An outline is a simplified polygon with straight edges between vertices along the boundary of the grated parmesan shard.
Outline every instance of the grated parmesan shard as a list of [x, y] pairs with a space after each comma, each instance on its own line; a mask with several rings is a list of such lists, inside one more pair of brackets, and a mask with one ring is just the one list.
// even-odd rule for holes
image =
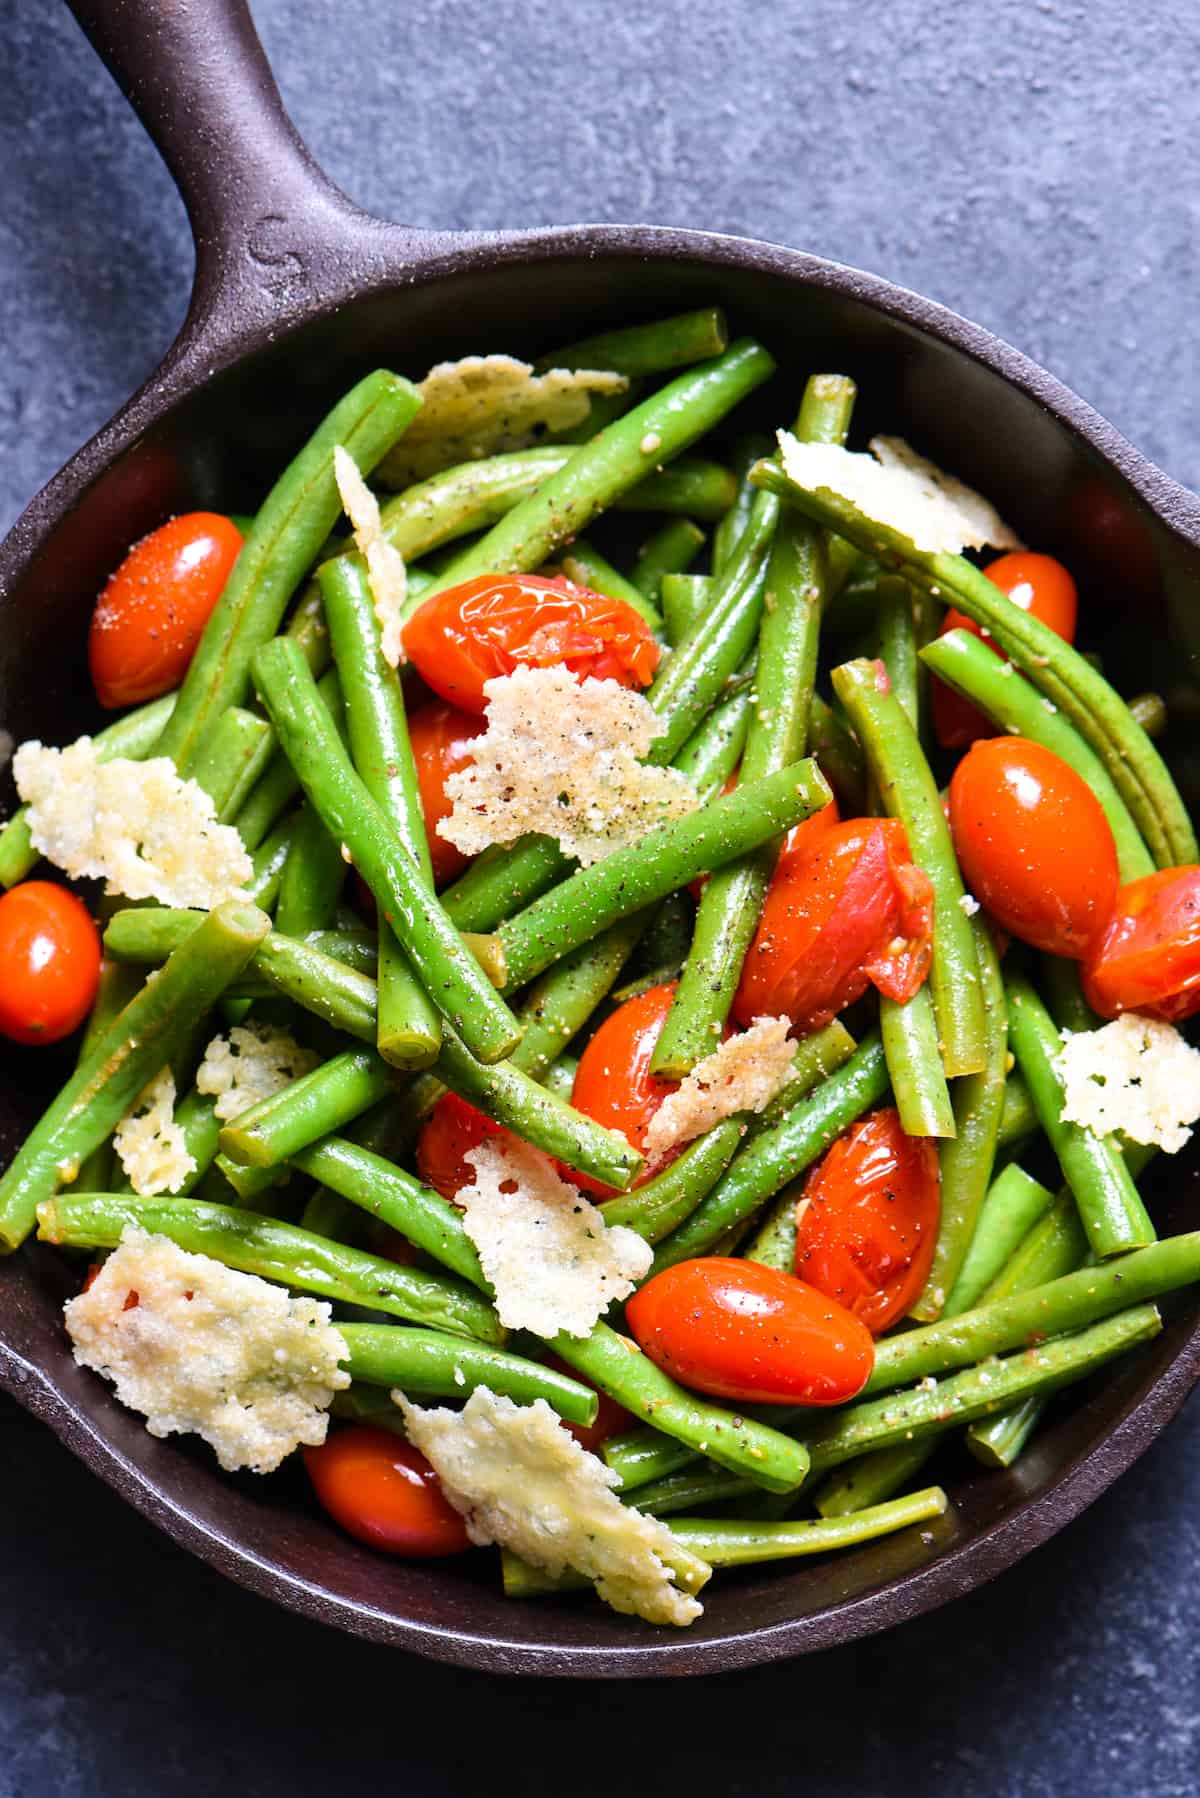
[[194, 780], [181, 778], [173, 763], [164, 756], [136, 762], [123, 757], [101, 762], [97, 745], [86, 735], [61, 750], [32, 739], [15, 752], [13, 770], [18, 792], [27, 806], [31, 840], [39, 852], [74, 879], [105, 879], [107, 892], [136, 900], [153, 898], [171, 907], [211, 909], [238, 892], [254, 871], [236, 828], [218, 823], [212, 800]]
[[666, 1525], [621, 1503], [612, 1490], [618, 1476], [580, 1446], [543, 1399], [522, 1407], [480, 1385], [460, 1412], [415, 1407], [398, 1391], [391, 1394], [403, 1413], [408, 1437], [434, 1466], [450, 1504], [464, 1517], [471, 1540], [480, 1545], [498, 1543], [556, 1577], [569, 1567], [595, 1582], [597, 1593], [616, 1610], [659, 1624], [687, 1625], [703, 1611], [692, 1593], [704, 1583], [712, 1569], [677, 1543]]
[[183, 1128], [173, 1119], [177, 1085], [169, 1068], [164, 1068], [142, 1091], [116, 1127], [113, 1144], [124, 1172], [137, 1195], [142, 1196], [179, 1192], [187, 1178], [196, 1171], [197, 1163], [188, 1150]]
[[645, 1153], [656, 1160], [676, 1146], [691, 1141], [725, 1119], [743, 1111], [761, 1112], [784, 1086], [791, 1074], [797, 1044], [787, 1038], [791, 1019], [782, 1016], [756, 1019], [749, 1029], [733, 1035], [692, 1070], [673, 1093], [669, 1094], [652, 1119], [645, 1137]]
[[335, 477], [343, 507], [353, 529], [356, 545], [366, 564], [375, 617], [381, 628], [381, 652], [385, 661], [395, 670], [404, 659], [402, 637], [407, 591], [407, 575], [403, 557], [384, 534], [379, 505], [353, 459], [342, 446], [336, 446], [333, 453]]
[[506, 1328], [531, 1330], [546, 1339], [561, 1332], [584, 1337], [613, 1302], [629, 1296], [651, 1267], [653, 1250], [634, 1230], [606, 1227], [600, 1210], [560, 1177], [550, 1159], [517, 1140], [488, 1139], [463, 1157], [475, 1171], [474, 1183], [459, 1190], [454, 1201], [464, 1210], [463, 1225], [479, 1253], [481, 1266], [494, 1290], [497, 1313]]
[[548, 431], [561, 431], [582, 423], [588, 414], [591, 394], [624, 392], [629, 382], [612, 371], [552, 369], [539, 375], [526, 363], [508, 355], [493, 354], [437, 364], [418, 385], [423, 407], [379, 470], [388, 485], [399, 487], [469, 460], [530, 446]]
[[586, 865], [638, 840], [651, 829], [696, 808], [700, 799], [691, 784], [675, 769], [646, 767], [640, 759], [666, 727], [641, 695], [613, 681], [588, 677], [579, 683], [565, 667], [523, 668], [485, 683], [487, 730], [465, 746], [470, 761], [446, 780], [445, 793], [453, 808], [436, 829], [465, 854], [474, 855], [493, 843], [510, 843], [530, 831], [555, 837], [565, 853]]
[[1096, 1030], [1064, 1034], [1064, 1046], [1055, 1064], [1065, 1092], [1061, 1117], [1104, 1136], [1118, 1130], [1134, 1142], [1156, 1145], [1167, 1153], [1177, 1153], [1190, 1139], [1193, 1125], [1200, 1116], [1200, 1052], [1190, 1046], [1174, 1026], [1131, 1011]]
[[1020, 541], [985, 498], [919, 455], [901, 438], [877, 437], [870, 442], [870, 454], [851, 452], [837, 445], [802, 442], [786, 431], [779, 431], [778, 439], [784, 470], [797, 485], [809, 491], [828, 490], [853, 504], [871, 521], [896, 531], [920, 551], [959, 554], [965, 549], [991, 546], [1008, 549], [1021, 548]]
[[289, 1032], [278, 1027], [253, 1021], [232, 1027], [226, 1035], [219, 1035], [209, 1042], [195, 1078], [197, 1092], [217, 1097], [214, 1109], [217, 1118], [226, 1123], [276, 1093], [317, 1066], [319, 1057], [296, 1042]]
[[63, 1307], [76, 1361], [112, 1382], [120, 1402], [143, 1414], [152, 1436], [197, 1432], [213, 1447], [222, 1468], [268, 1473], [299, 1445], [324, 1442], [332, 1396], [351, 1382], [339, 1364], [347, 1355], [345, 1340], [330, 1322], [330, 1305], [307, 1297], [296, 1297], [258, 1277], [228, 1269], [210, 1257], [184, 1251], [168, 1239], [130, 1224], [88, 1288]]

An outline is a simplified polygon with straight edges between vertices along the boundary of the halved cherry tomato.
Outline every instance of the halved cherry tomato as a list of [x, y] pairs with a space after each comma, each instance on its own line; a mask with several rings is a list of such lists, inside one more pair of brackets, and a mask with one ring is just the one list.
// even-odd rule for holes
[[864, 993], [869, 983], [888, 996], [903, 1001], [911, 997], [927, 976], [931, 953], [933, 890], [927, 875], [912, 863], [903, 824], [889, 819], [861, 819], [833, 825], [794, 846], [773, 877], [734, 1001], [734, 1014], [744, 1025], [763, 1015], [788, 1015], [801, 1034], [817, 1029]]
[[835, 1405], [852, 1398], [865, 1384], [874, 1362], [873, 1340], [863, 1324], [845, 1308], [792, 1275], [749, 1261], [724, 1256], [680, 1262], [650, 1279], [626, 1305], [626, 1319], [641, 1348], [660, 1368], [698, 1391], [737, 1402]]
[[339, 1525], [355, 1538], [383, 1552], [414, 1558], [442, 1557], [466, 1551], [471, 1545], [464, 1522], [445, 1497], [436, 1473], [422, 1455], [396, 1434], [380, 1426], [354, 1424], [333, 1434], [320, 1446], [303, 1448], [305, 1465], [318, 1500]]
[[[608, 1127], [621, 1132], [635, 1149], [643, 1150], [649, 1124], [667, 1096], [677, 1088], [678, 1081], [660, 1079], [649, 1072], [651, 1059], [672, 1002], [677, 982], [657, 986], [625, 1002], [602, 1023], [583, 1050], [573, 1083], [572, 1103], [579, 1111]], [[615, 1190], [579, 1173], [570, 1174], [571, 1181], [600, 1198], [612, 1197]]]
[[906, 1313], [925, 1283], [934, 1256], [940, 1213], [939, 1163], [933, 1140], [906, 1136], [894, 1108], [876, 1112], [852, 1125], [809, 1173], [797, 1211], [795, 1274], [852, 1311], [875, 1336]]
[[1119, 881], [1115, 845], [1105, 814], [1090, 787], [1062, 758], [1038, 744], [1019, 737], [999, 737], [975, 743], [956, 767], [949, 789], [950, 820], [957, 857], [969, 889], [1006, 930], [1036, 948], [1066, 957], [1081, 958], [1110, 917]]
[[629, 606], [558, 578], [508, 574], [480, 576], [430, 597], [413, 615], [403, 631], [404, 649], [427, 685], [455, 706], [481, 713], [486, 709], [484, 682], [522, 666], [564, 666], [579, 678], [613, 679], [630, 688], [649, 684], [661, 654], [647, 623]]
[[92, 616], [88, 649], [90, 673], [100, 704], [108, 709], [141, 703], [167, 692], [180, 683], [242, 546], [243, 536], [230, 519], [216, 513], [198, 512], [177, 516], [136, 543], [102, 590]]
[[49, 881], [27, 881], [12, 888], [0, 901], [0, 1033], [26, 1045], [52, 1043], [72, 1033], [87, 1015], [95, 1000], [100, 971], [101, 947], [97, 928], [83, 903], [65, 888]]
[[[982, 572], [1015, 603], [1051, 628], [1069, 643], [1074, 641], [1077, 613], [1076, 583], [1066, 568], [1052, 556], [1020, 550], [998, 558]], [[996, 733], [991, 721], [972, 703], [937, 679], [932, 684], [932, 713], [937, 740], [944, 748], [961, 747]], [[987, 635], [981, 627], [953, 607], [945, 613], [938, 635], [960, 628], [980, 637]]]
[[510, 1132], [487, 1117], [454, 1093], [445, 1093], [435, 1104], [418, 1137], [415, 1158], [419, 1177], [451, 1202], [464, 1186], [475, 1184], [475, 1171], [464, 1157], [488, 1138], [513, 1139]]
[[436, 830], [438, 824], [454, 809], [444, 793], [446, 779], [469, 763], [469, 743], [485, 728], [478, 715], [459, 710], [443, 701], [433, 701], [414, 710], [407, 721], [416, 768], [423, 815], [436, 884], [440, 886], [455, 878], [468, 864], [468, 858]]
[[1110, 1018], [1132, 1009], [1169, 1022], [1178, 1022], [1200, 1011], [1200, 866], [1190, 865], [1160, 870], [1119, 888], [1110, 918], [1091, 946], [1081, 968], [1084, 991], [1090, 1005], [1103, 1017]]

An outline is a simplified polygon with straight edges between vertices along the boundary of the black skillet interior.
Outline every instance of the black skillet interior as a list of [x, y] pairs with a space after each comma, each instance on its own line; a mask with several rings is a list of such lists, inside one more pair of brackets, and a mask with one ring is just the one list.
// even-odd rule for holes
[[[64, 516], [47, 507], [34, 521], [41, 544], [24, 565], [13, 555], [0, 635], [0, 721], [14, 736], [66, 741], [94, 721], [84, 658], [85, 624], [98, 586], [128, 543], [176, 509], [201, 505], [249, 511], [328, 405], [358, 375], [379, 364], [417, 375], [443, 356], [483, 351], [539, 352], [588, 332], [715, 300], [777, 354], [782, 374], [756, 405], [761, 424], [787, 418], [805, 374], [821, 367], [853, 374], [863, 394], [854, 436], [895, 430], [991, 496], [1028, 541], [1060, 552], [1084, 573], [1084, 637], [1104, 650], [1127, 692], [1154, 683], [1170, 694], [1173, 762], [1187, 774], [1197, 711], [1187, 675], [1200, 555], [1177, 526], [1195, 528], [1195, 508], [1078, 402], [1005, 347], [909, 295], [786, 251], [681, 233], [603, 230], [478, 244], [431, 272], [395, 269], [376, 289], [266, 341], [175, 401], [76, 494], [66, 480]], [[956, 1454], [939, 1464], [956, 1504], [947, 1522], [819, 1563], [747, 1572], [715, 1582], [700, 1625], [670, 1639], [588, 1603], [506, 1604], [489, 1557], [443, 1566], [386, 1562], [333, 1532], [312, 1510], [300, 1475], [230, 1480], [187, 1443], [155, 1441], [66, 1355], [58, 1309], [75, 1277], [60, 1257], [34, 1247], [0, 1265], [0, 1373], [83, 1457], [149, 1515], [215, 1564], [266, 1595], [363, 1634], [493, 1669], [614, 1675], [741, 1666], [874, 1630], [977, 1585], [1053, 1532], [1144, 1448], [1182, 1401], [1200, 1363], [1200, 1322], [1181, 1307], [1161, 1339], [1082, 1394], [1071, 1396], [1012, 1473], [984, 1474]], [[63, 1074], [67, 1051], [37, 1059], [11, 1049], [0, 1056], [0, 1147], [7, 1156]], [[1164, 1229], [1187, 1227], [1197, 1156], [1181, 1157], [1158, 1187], [1157, 1216]]]

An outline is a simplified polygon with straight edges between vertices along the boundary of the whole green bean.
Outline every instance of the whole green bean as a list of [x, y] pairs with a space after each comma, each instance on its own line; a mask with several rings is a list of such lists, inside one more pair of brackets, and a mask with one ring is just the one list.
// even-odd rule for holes
[[668, 574], [680, 574], [690, 566], [706, 542], [705, 533], [689, 518], [667, 520], [641, 547], [632, 570], [632, 581], [650, 603], [661, 610], [661, 589], [663, 577]]
[[736, 552], [740, 540], [748, 524], [755, 497], [755, 490], [748, 482], [749, 471], [758, 459], [771, 453], [773, 445], [769, 437], [762, 435], [743, 437], [734, 446], [732, 457], [733, 471], [737, 479], [736, 497], [714, 531], [712, 554], [713, 574], [719, 574], [726, 568]]
[[1017, 1163], [1011, 1163], [991, 1182], [976, 1228], [958, 1276], [947, 1295], [945, 1313], [952, 1316], [975, 1306], [1013, 1255], [1024, 1237], [1054, 1201], [1054, 1193], [1024, 1172]]
[[510, 846], [493, 845], [483, 851], [458, 880], [445, 889], [439, 898], [448, 916], [460, 930], [491, 931], [516, 910], [532, 902], [560, 882], [575, 865], [552, 838], [533, 834]]
[[1099, 1029], [1104, 1021], [1090, 1007], [1083, 991], [1077, 963], [1055, 955], [1044, 954], [1040, 957], [1042, 982], [1051, 1015], [1060, 1032], [1079, 1033]]
[[753, 341], [741, 338], [715, 359], [691, 367], [577, 450], [564, 467], [490, 529], [483, 540], [440, 577], [434, 591], [480, 574], [537, 569], [566, 541], [579, 535], [599, 512], [639, 482], [649, 470], [672, 459], [712, 427], [774, 372], [774, 360]]
[[337, 1326], [349, 1351], [342, 1363], [354, 1378], [380, 1387], [399, 1388], [408, 1396], [462, 1398], [481, 1385], [520, 1404], [531, 1404], [542, 1398], [568, 1422], [587, 1427], [594, 1421], [599, 1402], [595, 1391], [549, 1368], [499, 1348], [473, 1342], [461, 1336], [404, 1326], [351, 1323]]
[[1101, 759], [1072, 724], [1037, 691], [1036, 687], [978, 637], [960, 628], [937, 638], [921, 652], [921, 658], [934, 674], [983, 710], [1002, 730], [1037, 742], [1067, 762], [1089, 785], [1102, 806], [1113, 833], [1122, 883], [1152, 872], [1154, 863], [1128, 808]]
[[561, 957], [615, 923], [778, 834], [828, 802], [829, 790], [812, 762], [801, 762], [738, 790], [672, 822], [649, 830], [637, 844], [614, 852], [576, 873], [502, 925], [498, 933], [509, 968], [509, 990], [524, 984]]
[[[149, 756], [158, 742], [175, 706], [176, 694], [172, 692], [128, 713], [92, 736], [100, 762], [121, 758], [141, 761]], [[32, 844], [27, 807], [21, 806], [0, 829], [0, 886], [9, 888], [26, 878], [38, 861], [39, 853]]]
[[[77, 1068], [84, 1063], [111, 1022], [132, 999], [140, 988], [143, 978], [138, 972], [107, 957], [102, 957], [95, 1000], [83, 1032], [76, 1061]], [[115, 1156], [112, 1144], [105, 1140], [82, 1159], [77, 1179], [82, 1189], [102, 1189], [111, 1183], [115, 1166]]]
[[275, 638], [260, 650], [254, 660], [255, 676], [281, 741], [309, 798], [336, 842], [346, 844], [355, 866], [376, 897], [381, 919], [397, 933], [424, 987], [444, 1018], [460, 1029], [473, 1054], [491, 1062], [513, 1049], [521, 1034], [515, 1020], [466, 948], [388, 820], [373, 801], [353, 767], [317, 695], [315, 684], [300, 651], [285, 638]]
[[938, 1046], [937, 1022], [928, 980], [904, 1003], [881, 994], [879, 1004], [880, 1030], [893, 1093], [903, 1130], [911, 1137], [954, 1138], [956, 1131], [954, 1112]]
[[81, 1063], [26, 1138], [0, 1181], [0, 1252], [16, 1248], [33, 1227], [37, 1204], [51, 1195], [110, 1133], [149, 1081], [176, 1056], [194, 1031], [197, 1018], [208, 1010], [245, 965], [270, 927], [267, 915], [241, 901], [228, 900], [209, 914], [191, 938], [170, 956], [156, 981], [146, 983], [100, 1034], [86, 1060]]
[[623, 575], [592, 545], [584, 540], [575, 540], [559, 557], [562, 570], [571, 582], [601, 594], [621, 601], [635, 611], [656, 631], [660, 629], [662, 620], [656, 603], [645, 596], [641, 589]]
[[744, 691], [731, 696], [715, 706], [677, 754], [673, 766], [691, 782], [702, 802], [706, 804], [721, 794], [729, 777], [740, 762], [746, 739], [753, 702], [750, 693]]
[[885, 810], [904, 824], [913, 860], [927, 872], [934, 889], [933, 959], [930, 974], [945, 1073], [952, 1077], [980, 1072], [988, 1063], [988, 1035], [975, 942], [963, 904], [965, 893], [936, 784], [915, 733], [898, 699], [880, 683], [878, 664], [860, 659], [833, 670], [833, 685], [866, 752]]
[[688, 1144], [678, 1157], [646, 1183], [625, 1194], [608, 1200], [604, 1206], [604, 1221], [609, 1228], [624, 1224], [652, 1244], [658, 1243], [690, 1215], [726, 1169], [740, 1145], [745, 1127], [739, 1118], [729, 1118]]
[[246, 898], [268, 912], [272, 910], [277, 900], [283, 872], [290, 849], [294, 820], [289, 819], [275, 829], [252, 854], [253, 874], [242, 890]]
[[[618, 1475], [616, 1490], [624, 1493], [670, 1479], [698, 1460], [698, 1452], [681, 1441], [675, 1441], [650, 1426], [641, 1426], [611, 1437], [602, 1444], [600, 1453], [607, 1466]], [[790, 1412], [781, 1421], [793, 1421], [794, 1414]]]
[[526, 990], [516, 1013], [525, 1031], [510, 1060], [532, 1079], [539, 1080], [612, 989], [649, 920], [645, 912], [622, 921], [556, 963]]
[[263, 771], [274, 749], [272, 729], [264, 719], [240, 706], [230, 706], [217, 720], [205, 740], [193, 766], [192, 777], [211, 799], [219, 822], [232, 822], [251, 788]]
[[289, 1160], [312, 1143], [341, 1130], [395, 1088], [386, 1063], [370, 1049], [359, 1048], [337, 1054], [282, 1089], [234, 1116], [220, 1132], [220, 1149], [234, 1162], [272, 1168]]
[[[948, 1424], [944, 1432], [921, 1435], [912, 1441], [904, 1440], [861, 1454], [833, 1469], [812, 1494], [813, 1505], [822, 1518], [842, 1517], [860, 1513], [877, 1504], [887, 1501], [914, 1478], [938, 1450], [944, 1435], [950, 1433]], [[653, 1497], [653, 1486], [644, 1489]]]
[[862, 815], [866, 808], [866, 789], [864, 759], [860, 745], [835, 712], [819, 695], [814, 693], [810, 708], [809, 748], [832, 785], [848, 816]]
[[294, 1165], [364, 1212], [399, 1234], [475, 1287], [488, 1291], [476, 1249], [462, 1225], [462, 1214], [437, 1193], [375, 1151], [339, 1137], [330, 1136], [296, 1154]]
[[333, 472], [333, 449], [340, 444], [354, 459], [363, 474], [369, 474], [419, 410], [420, 397], [410, 383], [383, 370], [365, 377], [328, 415], [264, 500], [189, 666], [176, 705], [159, 744], [160, 752], [173, 758], [184, 773], [191, 771], [204, 736], [230, 704], [240, 704], [251, 688], [251, 664], [257, 650], [278, 631], [286, 605], [343, 510]]
[[[253, 853], [266, 838], [284, 811], [300, 791], [300, 783], [285, 754], [279, 748], [238, 812], [235, 822], [244, 844]], [[340, 732], [345, 728], [341, 690], [336, 671], [330, 669], [318, 679], [317, 690]]]
[[729, 340], [726, 318], [720, 307], [706, 307], [645, 324], [607, 332], [578, 341], [538, 358], [534, 366], [539, 373], [551, 369], [584, 369], [612, 371], [631, 378], [657, 375], [716, 356], [726, 350]]
[[128, 1223], [165, 1236], [187, 1251], [206, 1254], [227, 1266], [338, 1302], [348, 1303], [487, 1342], [499, 1342], [504, 1334], [489, 1303], [467, 1285], [444, 1274], [399, 1266], [395, 1262], [312, 1235], [300, 1227], [239, 1208], [192, 1199], [137, 1199], [108, 1194], [83, 1194], [50, 1199], [38, 1207], [39, 1239], [70, 1247], [114, 1247]]
[[876, 585], [878, 638], [878, 654], [887, 672], [891, 688], [914, 730], [921, 733], [920, 678], [921, 674], [914, 615], [914, 594], [908, 583], [893, 575], [882, 575]]
[[325, 930], [332, 923], [345, 879], [346, 867], [338, 844], [331, 837], [323, 821], [309, 803], [300, 808], [293, 826], [288, 856], [283, 868], [275, 913], [275, 929], [288, 937], [300, 938], [311, 932]]
[[671, 573], [663, 576], [660, 585], [660, 601], [663, 618], [664, 635], [669, 646], [676, 647], [694, 626], [707, 604], [713, 585], [711, 576]]
[[1093, 1252], [1102, 1259], [1154, 1242], [1155, 1230], [1115, 1142], [1079, 1125], [1061, 1120], [1065, 1093], [1055, 1065], [1063, 1043], [1057, 1027], [1027, 979], [1014, 973], [1007, 982], [1010, 1039], [1018, 1067], [1029, 1087], [1038, 1118], [1056, 1154], [1065, 1179], [1074, 1194]]
[[997, 1140], [997, 1150], [1008, 1150], [1032, 1134], [1039, 1126], [1028, 1088], [1018, 1073], [1009, 1073], [1005, 1084], [1004, 1101]]

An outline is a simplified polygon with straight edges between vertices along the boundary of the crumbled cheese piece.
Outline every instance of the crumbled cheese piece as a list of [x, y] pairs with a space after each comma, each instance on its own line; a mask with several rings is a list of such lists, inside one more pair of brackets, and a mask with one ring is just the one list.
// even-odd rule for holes
[[972, 894], [964, 893], [958, 902], [961, 909], [967, 917], [972, 917], [979, 913], [981, 909], [980, 903]]
[[402, 633], [407, 592], [407, 576], [403, 556], [384, 534], [379, 505], [350, 454], [340, 445], [334, 448], [334, 473], [344, 510], [352, 525], [356, 544], [366, 563], [375, 616], [381, 628], [381, 653], [390, 667], [397, 668], [403, 658]]
[[116, 1127], [113, 1143], [124, 1172], [138, 1196], [151, 1196], [165, 1192], [178, 1192], [189, 1175], [196, 1171], [197, 1163], [188, 1150], [183, 1129], [174, 1121], [175, 1081], [169, 1068], [164, 1068], [143, 1090]]
[[1103, 1136], [1119, 1129], [1134, 1142], [1156, 1145], [1168, 1153], [1177, 1153], [1191, 1137], [1191, 1126], [1200, 1116], [1200, 1052], [1190, 1046], [1174, 1026], [1131, 1011], [1096, 1030], [1067, 1034], [1056, 1065], [1065, 1090], [1061, 1119], [1084, 1126]]
[[567, 430], [587, 418], [591, 394], [624, 392], [628, 384], [625, 377], [610, 371], [552, 369], [540, 375], [527, 363], [507, 355], [472, 356], [436, 365], [418, 385], [423, 407], [385, 462], [388, 483], [422, 479], [459, 462], [529, 446], [547, 430]]
[[317, 1445], [325, 1439], [329, 1401], [351, 1381], [338, 1364], [348, 1354], [344, 1339], [331, 1323], [328, 1303], [292, 1295], [260, 1278], [228, 1269], [208, 1256], [186, 1252], [169, 1239], [130, 1225], [90, 1286], [63, 1307], [76, 1361], [113, 1382], [120, 1402], [146, 1415], [148, 1431], [158, 1437], [195, 1431], [211, 1444], [222, 1467], [269, 1473], [299, 1444]]
[[218, 823], [212, 800], [194, 780], [182, 780], [171, 760], [161, 757], [139, 762], [120, 757], [102, 762], [97, 745], [87, 736], [60, 750], [31, 739], [16, 750], [13, 766], [18, 792], [27, 805], [32, 844], [72, 878], [104, 878], [109, 892], [136, 900], [152, 898], [174, 907], [210, 909], [235, 893], [253, 875], [252, 863], [235, 828]]
[[531, 831], [556, 837], [564, 852], [586, 865], [641, 838], [649, 829], [685, 814], [700, 803], [694, 787], [676, 770], [644, 766], [640, 759], [666, 727], [642, 696], [612, 680], [576, 679], [565, 667], [523, 667], [485, 683], [487, 730], [467, 744], [468, 763], [444, 783], [453, 809], [436, 829], [466, 854], [474, 855], [492, 843], [508, 843]]
[[920, 550], [958, 554], [965, 548], [999, 547], [1020, 548], [1019, 540], [984, 498], [913, 451], [902, 439], [878, 437], [870, 442], [871, 455], [851, 452], [837, 445], [801, 442], [787, 431], [779, 431], [778, 438], [785, 473], [799, 486], [812, 492], [824, 488], [849, 501], [874, 522], [898, 532]]
[[494, 1290], [498, 1315], [505, 1326], [550, 1337], [561, 1331], [580, 1337], [587, 1335], [612, 1302], [626, 1298], [648, 1272], [654, 1256], [650, 1245], [628, 1227], [607, 1228], [600, 1211], [560, 1177], [550, 1159], [517, 1140], [487, 1139], [463, 1158], [475, 1171], [474, 1183], [463, 1187], [454, 1198], [464, 1211], [463, 1226], [479, 1253], [481, 1265]]
[[[686, 1625], [702, 1614], [699, 1602], [673, 1584], [670, 1570], [680, 1562], [680, 1548], [666, 1525], [621, 1503], [612, 1490], [618, 1476], [571, 1437], [544, 1399], [524, 1407], [477, 1386], [461, 1412], [416, 1407], [395, 1391], [392, 1395], [402, 1411], [409, 1438], [433, 1465], [448, 1499], [464, 1518], [469, 1536], [476, 1544], [498, 1543], [557, 1577], [569, 1566], [593, 1581], [600, 1596], [616, 1610], [657, 1623]], [[707, 1570], [696, 1562], [697, 1585]]]
[[209, 1042], [195, 1078], [197, 1092], [216, 1096], [215, 1115], [225, 1123], [286, 1087], [291, 1081], [313, 1070], [320, 1058], [298, 1044], [285, 1029], [252, 1021], [247, 1024], [232, 1027], [227, 1036], [219, 1035]]
[[797, 1044], [787, 1038], [791, 1020], [783, 1016], [757, 1018], [748, 1030], [733, 1035], [693, 1068], [676, 1090], [668, 1095], [650, 1122], [644, 1142], [647, 1155], [656, 1159], [677, 1145], [692, 1140], [726, 1118], [742, 1111], [762, 1111], [785, 1085], [791, 1073]]

